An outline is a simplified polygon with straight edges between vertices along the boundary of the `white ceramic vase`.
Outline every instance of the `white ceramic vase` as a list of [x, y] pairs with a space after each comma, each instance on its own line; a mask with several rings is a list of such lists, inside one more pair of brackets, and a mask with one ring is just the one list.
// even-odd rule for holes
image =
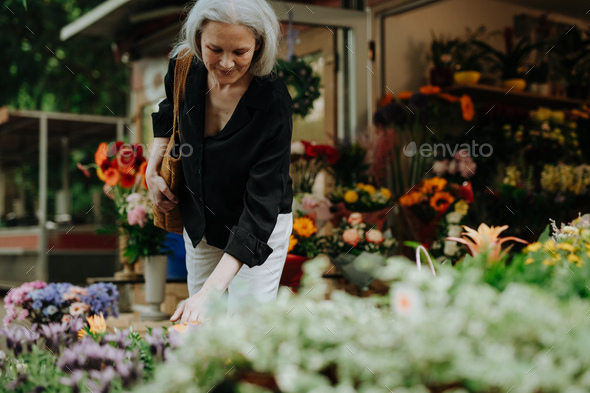
[[170, 316], [160, 310], [160, 305], [165, 299], [166, 272], [167, 268], [167, 255], [154, 255], [150, 256], [144, 257], [145, 299], [149, 306], [150, 307], [140, 314], [141, 320], [164, 320], [169, 318]]

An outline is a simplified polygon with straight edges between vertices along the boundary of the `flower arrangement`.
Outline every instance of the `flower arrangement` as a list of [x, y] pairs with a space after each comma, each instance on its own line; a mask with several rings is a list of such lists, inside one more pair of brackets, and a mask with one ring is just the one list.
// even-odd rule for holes
[[462, 228], [461, 224], [466, 224], [469, 205], [465, 200], [459, 200], [451, 211], [446, 213], [440, 223], [439, 232], [441, 240], [435, 240], [432, 244], [430, 250], [436, 259], [443, 263], [450, 261], [452, 265], [456, 264], [465, 254], [464, 249], [460, 247], [457, 241], [451, 240], [447, 237], [456, 237], [461, 236]]
[[66, 283], [47, 283], [39, 281], [25, 283], [19, 287], [11, 289], [4, 299], [5, 306], [8, 311], [3, 324], [7, 326], [14, 321], [28, 321], [32, 323], [45, 324], [51, 322], [66, 322], [75, 317], [85, 317], [101, 313], [105, 315], [118, 315], [118, 292], [116, 286], [110, 283], [98, 283], [85, 288]]
[[446, 159], [434, 161], [433, 168], [433, 173], [439, 177], [445, 177], [452, 181], [459, 182], [469, 179], [474, 176], [477, 171], [477, 163], [472, 159], [467, 150], [461, 150], [456, 152], [451, 160]]
[[293, 183], [293, 190], [295, 194], [308, 193], [312, 193], [312, 188], [315, 182], [317, 175], [323, 170], [327, 169], [339, 160], [340, 156], [338, 150], [330, 146], [307, 141], [296, 141], [291, 146], [291, 160], [290, 173]]
[[357, 183], [355, 187], [350, 187], [338, 186], [329, 196], [330, 201], [334, 204], [343, 203], [347, 210], [359, 212], [371, 212], [383, 209], [389, 207], [393, 201], [392, 194], [390, 190], [384, 187], [376, 187], [371, 184]]
[[290, 235], [288, 252], [292, 254], [308, 258], [311, 258], [325, 251], [325, 238], [321, 236], [317, 236], [318, 229], [314, 220], [308, 216], [304, 216], [295, 219], [293, 225], [293, 233]]
[[396, 245], [396, 240], [391, 236], [389, 231], [384, 233], [374, 226], [369, 226], [363, 219], [362, 213], [354, 212], [346, 218], [343, 218], [339, 227], [333, 229], [332, 237], [329, 240], [328, 253], [332, 256], [337, 256], [341, 254], [345, 254], [358, 255], [363, 252], [374, 253], [385, 255]]
[[59, 393], [89, 391], [119, 393], [131, 391], [135, 386], [152, 379], [156, 365], [165, 361], [171, 349], [177, 346], [178, 336], [172, 332], [168, 335], [163, 328], [150, 329], [143, 338], [136, 332], [128, 330], [110, 332], [106, 330], [104, 317], [95, 316], [88, 320], [89, 326], [85, 327], [82, 319], [77, 317], [61, 323], [53, 322], [28, 328], [19, 324], [0, 329], [0, 340], [2, 347], [8, 349], [6, 353], [0, 350], [0, 391], [20, 393], [37, 392], [52, 392]]
[[588, 195], [590, 192], [590, 165], [586, 164], [582, 164], [576, 166], [560, 163], [557, 165], [552, 165], [548, 164], [544, 165], [540, 180], [541, 189], [546, 192], [563, 196], [568, 194], [577, 196], [582, 195]]
[[90, 176], [89, 168], [95, 168], [98, 178], [105, 182], [104, 189], [106, 195], [114, 201], [116, 212], [115, 224], [108, 226], [100, 232], [104, 233], [119, 233], [127, 237], [127, 243], [123, 254], [125, 263], [134, 264], [142, 256], [167, 254], [169, 251], [164, 244], [167, 234], [164, 230], [155, 226], [153, 222], [153, 215], [152, 204], [148, 194], [145, 173], [147, 165], [142, 146], [137, 144], [128, 145], [121, 141], [109, 144], [102, 142], [95, 153], [95, 164], [86, 165], [78, 164], [78, 168], [82, 170], [86, 176]]

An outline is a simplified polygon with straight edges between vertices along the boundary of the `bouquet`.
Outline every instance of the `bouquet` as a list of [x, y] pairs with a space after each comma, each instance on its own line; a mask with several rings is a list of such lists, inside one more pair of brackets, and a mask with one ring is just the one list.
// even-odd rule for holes
[[316, 143], [305, 141], [298, 141], [291, 144], [291, 160], [290, 173], [293, 183], [293, 191], [295, 194], [304, 193], [311, 193], [317, 176], [323, 169], [328, 169], [330, 165], [334, 164], [339, 160], [340, 156], [338, 150], [328, 145], [314, 144]]
[[32, 323], [46, 324], [52, 322], [66, 322], [75, 317], [84, 318], [101, 313], [105, 316], [111, 315], [118, 316], [118, 308], [117, 304], [119, 295], [116, 286], [111, 283], [98, 283], [85, 288], [66, 283], [46, 283], [41, 281], [25, 282], [21, 287], [11, 289], [4, 299], [5, 306], [8, 312], [3, 324], [7, 326], [15, 320], [20, 321], [28, 320]]
[[341, 254], [347, 254], [358, 255], [362, 252], [375, 253], [385, 255], [389, 252], [396, 243], [396, 240], [390, 235], [390, 231], [382, 232], [373, 226], [369, 226], [363, 220], [362, 214], [358, 212], [354, 212], [342, 220], [341, 225], [333, 230], [332, 237], [329, 241], [329, 254], [332, 256], [337, 256]]
[[345, 208], [348, 210], [358, 212], [374, 212], [390, 206], [393, 201], [391, 191], [385, 187], [378, 188], [370, 184], [357, 183], [355, 187], [337, 187], [335, 191], [330, 194], [329, 198], [333, 204], [343, 203]]
[[312, 217], [304, 216], [294, 220], [293, 227], [293, 232], [289, 240], [289, 245], [288, 252], [292, 254], [308, 258], [314, 257], [325, 251], [326, 238], [317, 235], [318, 229]]
[[100, 231], [104, 233], [119, 233], [128, 237], [123, 256], [127, 258], [127, 263], [133, 264], [142, 256], [166, 254], [168, 251], [163, 244], [167, 235], [166, 231], [154, 226], [152, 204], [148, 194], [145, 176], [147, 165], [142, 146], [138, 144], [128, 145], [121, 141], [108, 144], [102, 141], [95, 154], [95, 163], [84, 166], [78, 163], [78, 168], [82, 170], [86, 176], [90, 177], [89, 168], [95, 168], [98, 178], [105, 183], [104, 188], [105, 194], [114, 201], [116, 213], [115, 223]]

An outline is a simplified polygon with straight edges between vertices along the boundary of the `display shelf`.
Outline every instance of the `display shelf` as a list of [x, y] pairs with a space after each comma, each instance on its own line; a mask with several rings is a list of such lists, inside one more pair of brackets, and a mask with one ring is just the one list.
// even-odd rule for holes
[[479, 85], [454, 85], [443, 89], [444, 92], [456, 95], [468, 94], [474, 102], [485, 102], [492, 103], [497, 102], [508, 105], [514, 105], [528, 109], [534, 109], [541, 106], [553, 109], [569, 109], [576, 108], [584, 104], [588, 104], [588, 101], [566, 98], [542, 95], [524, 91], [515, 91], [514, 89], [484, 85]]

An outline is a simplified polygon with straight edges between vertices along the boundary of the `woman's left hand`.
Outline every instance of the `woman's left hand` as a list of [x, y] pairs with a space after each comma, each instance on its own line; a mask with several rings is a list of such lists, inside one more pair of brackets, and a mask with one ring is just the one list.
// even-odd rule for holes
[[180, 317], [182, 324], [191, 324], [201, 322], [205, 319], [205, 309], [210, 296], [210, 292], [204, 289], [202, 289], [182, 303], [170, 319], [173, 322], [177, 321]]

